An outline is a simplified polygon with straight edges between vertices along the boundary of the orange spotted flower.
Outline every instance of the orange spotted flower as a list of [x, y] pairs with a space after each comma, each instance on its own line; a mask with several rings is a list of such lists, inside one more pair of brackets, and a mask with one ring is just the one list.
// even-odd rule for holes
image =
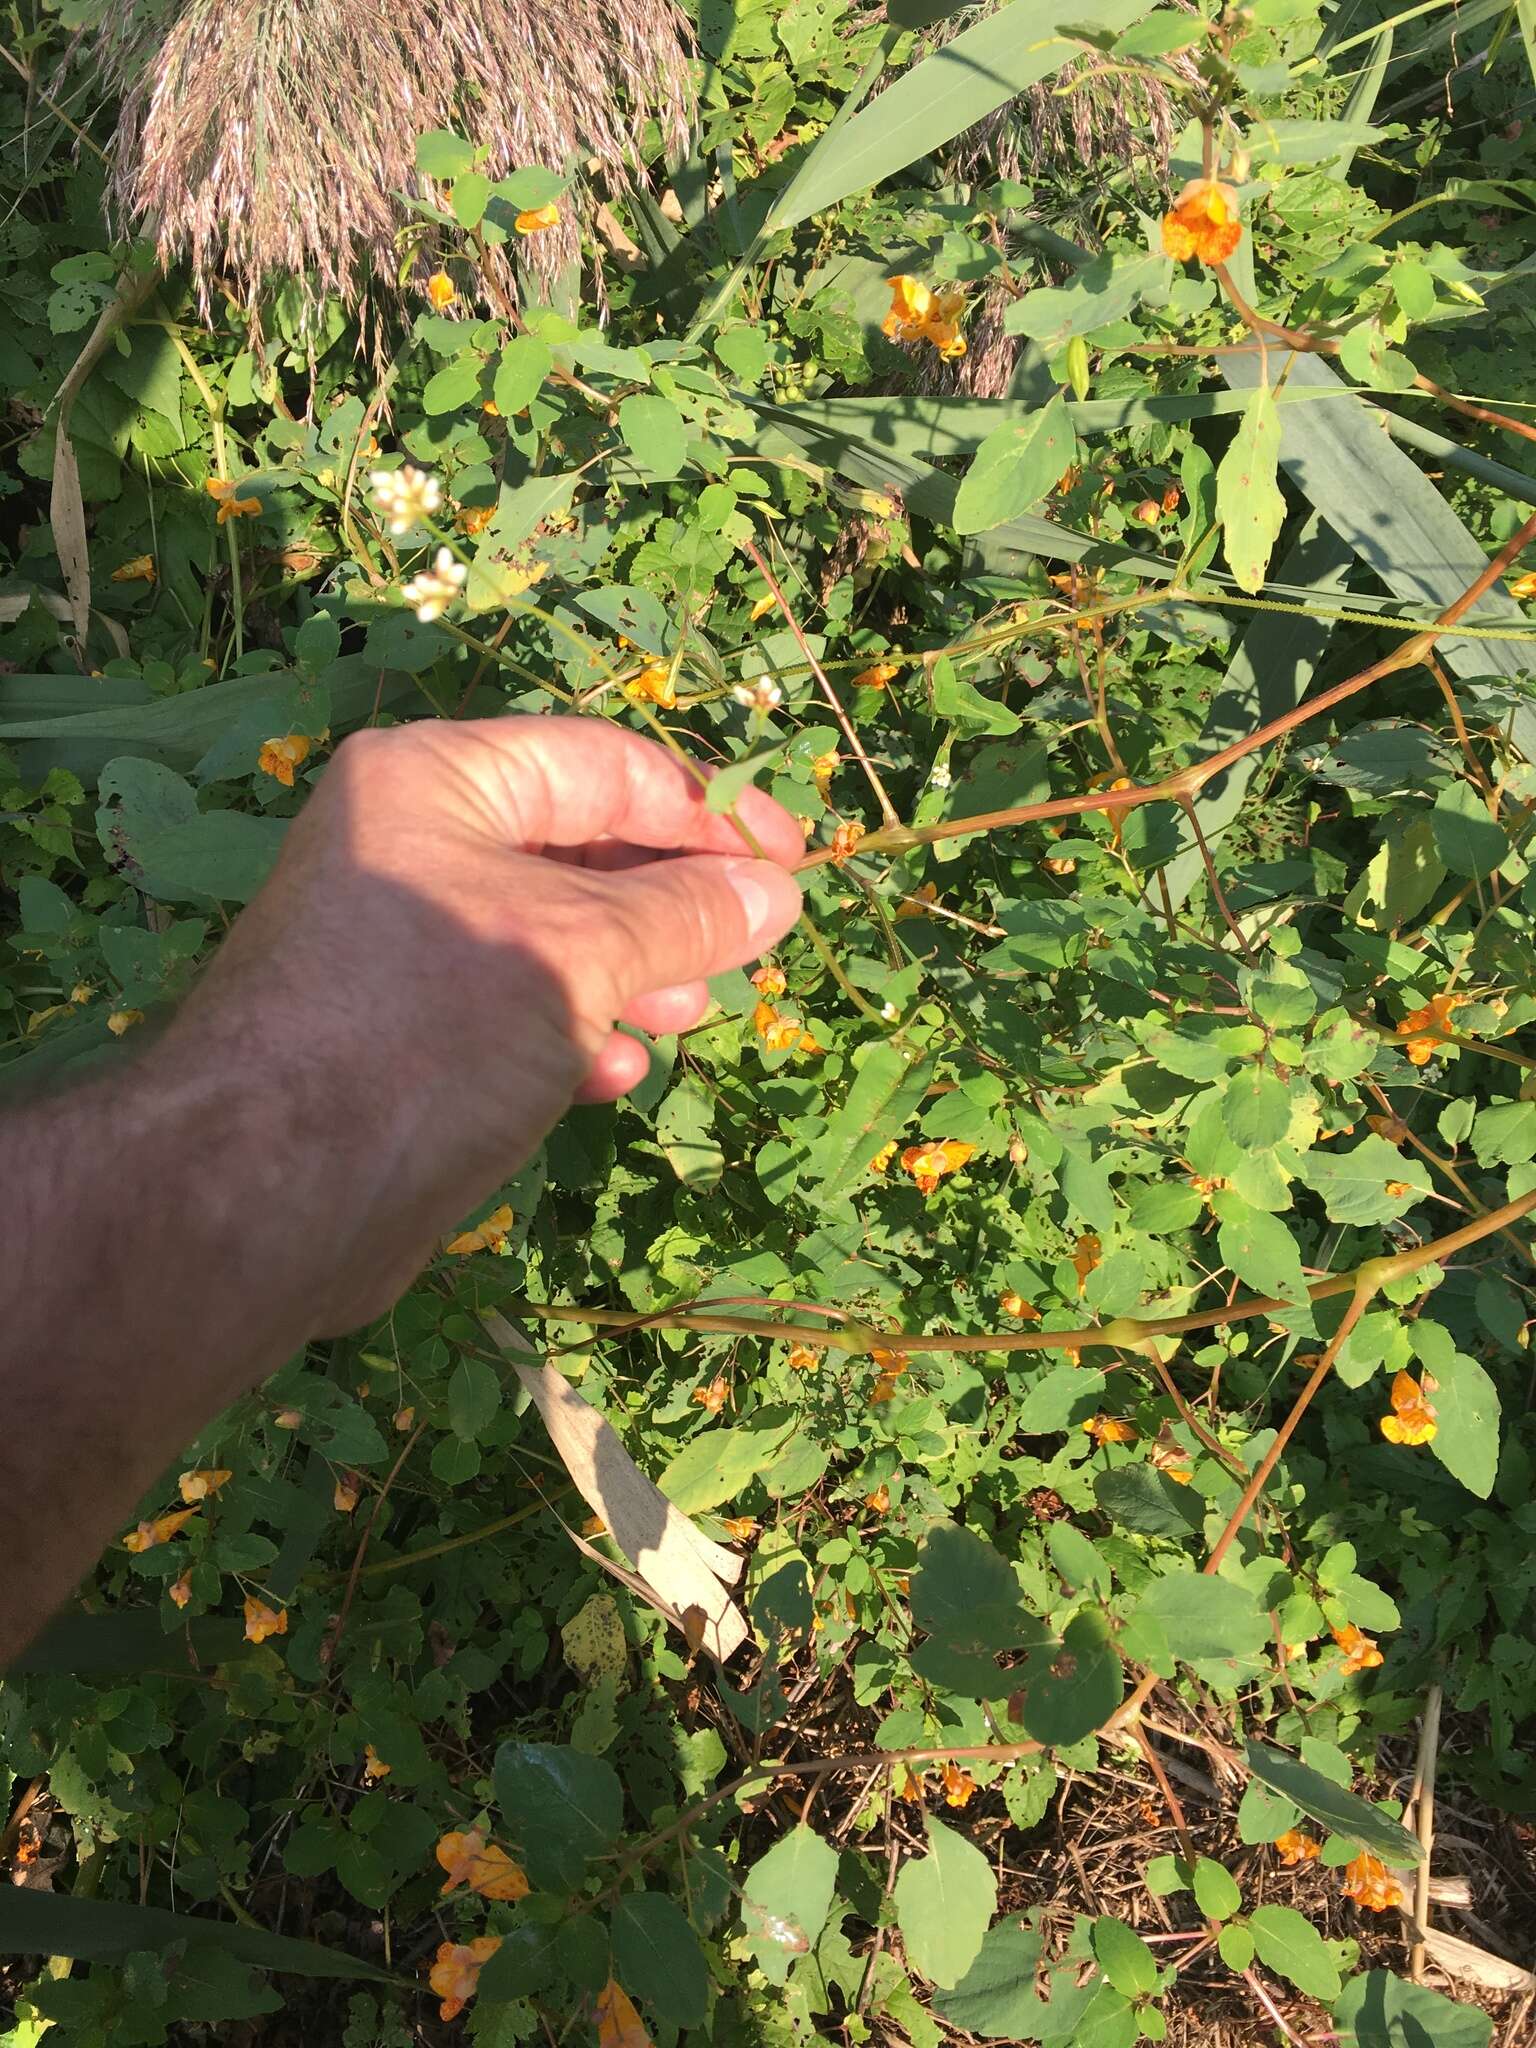
[[769, 963], [759, 967], [749, 979], [762, 998], [769, 999], [782, 995], [788, 986], [784, 970], [775, 964]]
[[237, 496], [237, 485], [232, 481], [209, 477], [205, 483], [205, 490], [217, 503], [216, 523], [221, 527], [233, 518], [257, 516], [263, 509], [260, 499], [254, 496], [242, 498]]
[[440, 1890], [446, 1895], [464, 1884], [480, 1896], [505, 1901], [515, 1901], [527, 1895], [530, 1888], [524, 1872], [500, 1847], [489, 1843], [479, 1832], [454, 1832], [446, 1833], [436, 1845], [436, 1859], [448, 1875]]
[[294, 787], [296, 769], [303, 764], [312, 750], [313, 742], [307, 735], [291, 733], [285, 736], [272, 738], [263, 743], [258, 758], [258, 770], [272, 777], [285, 787]]
[[866, 831], [864, 825], [857, 821], [845, 821], [836, 826], [831, 846], [831, 857], [834, 865], [841, 866], [856, 850]]
[[429, 1976], [430, 1988], [440, 1997], [440, 2017], [446, 2022], [456, 2018], [476, 1992], [480, 1970], [501, 1945], [501, 1937], [481, 1936], [466, 1944], [458, 1944], [446, 1941], [439, 1945]]
[[999, 1298], [998, 1307], [1003, 1314], [1017, 1320], [1034, 1321], [1040, 1319], [1040, 1312], [1015, 1291], [1010, 1290], [1004, 1292]]
[[1157, 1438], [1150, 1447], [1150, 1455], [1153, 1465], [1173, 1482], [1184, 1485], [1192, 1483], [1192, 1467], [1189, 1453], [1176, 1441], [1168, 1424], [1164, 1424]]
[[789, 1348], [787, 1363], [790, 1369], [797, 1372], [804, 1372], [816, 1369], [820, 1362], [820, 1354], [815, 1348], [797, 1343]]
[[889, 1487], [882, 1483], [864, 1497], [864, 1504], [872, 1513], [882, 1516], [888, 1512], [890, 1505]]
[[975, 1780], [952, 1759], [944, 1764], [942, 1779], [943, 1792], [946, 1803], [951, 1807], [962, 1808], [968, 1804], [977, 1789]]
[[1242, 235], [1237, 193], [1213, 179], [1196, 179], [1185, 185], [1162, 223], [1161, 234], [1164, 253], [1178, 263], [1194, 258], [1207, 265], [1225, 264], [1234, 251]]
[[520, 211], [514, 218], [514, 229], [521, 235], [527, 236], [551, 229], [558, 225], [560, 218], [560, 209], [556, 202], [551, 201], [541, 206]]
[[194, 1506], [141, 1522], [123, 1538], [124, 1548], [133, 1553], [141, 1553], [170, 1541], [198, 1511]]
[[367, 1743], [365, 1747], [363, 1774], [368, 1783], [376, 1782], [391, 1774], [393, 1767], [379, 1757], [372, 1743]]
[[271, 1636], [286, 1634], [288, 1626], [288, 1610], [274, 1608], [254, 1596], [247, 1596], [243, 1605], [246, 1640], [258, 1644]]
[[893, 1140], [881, 1147], [868, 1163], [868, 1171], [881, 1176], [886, 1172], [897, 1151], [897, 1143]]
[[455, 301], [457, 294], [453, 281], [445, 271], [439, 269], [430, 276], [426, 283], [426, 294], [434, 310], [443, 311]]
[[695, 1389], [691, 1397], [692, 1403], [701, 1406], [710, 1414], [717, 1414], [724, 1406], [729, 1394], [729, 1384], [723, 1376], [716, 1376], [707, 1386]]
[[1131, 1423], [1122, 1419], [1101, 1414], [1097, 1414], [1082, 1423], [1081, 1429], [1091, 1435], [1100, 1447], [1112, 1443], [1129, 1443], [1137, 1440], [1137, 1431]]
[[448, 1255], [467, 1256], [486, 1249], [498, 1253], [504, 1250], [508, 1231], [512, 1228], [514, 1220], [513, 1210], [507, 1205], [501, 1205], [473, 1228], [445, 1242], [442, 1249]]
[[828, 797], [832, 780], [840, 761], [839, 753], [835, 747], [812, 759], [810, 765], [814, 784], [824, 801]]
[[141, 580], [153, 584], [156, 579], [156, 569], [153, 555], [142, 554], [126, 561], [111, 573], [110, 580], [117, 584]]
[[192, 1597], [191, 1570], [184, 1570], [166, 1589], [168, 1596], [177, 1607], [184, 1609], [189, 1603]]
[[1342, 1628], [1334, 1627], [1331, 1631], [1334, 1641], [1344, 1653], [1342, 1668], [1345, 1675], [1351, 1675], [1381, 1666], [1385, 1660], [1375, 1641], [1353, 1624], [1347, 1622]]
[[1402, 1884], [1377, 1857], [1363, 1851], [1346, 1868], [1343, 1891], [1366, 1911], [1383, 1912], [1404, 1906], [1407, 1894]]
[[853, 686], [874, 690], [884, 689], [899, 673], [899, 664], [887, 662], [877, 662], [853, 676]]
[[354, 1512], [361, 1498], [362, 1484], [360, 1475], [354, 1471], [346, 1471], [336, 1476], [333, 1491], [333, 1506], [338, 1513], [349, 1515]]
[[1510, 594], [1521, 601], [1536, 598], [1536, 571], [1525, 573], [1513, 580], [1509, 586]]
[[1083, 1233], [1077, 1240], [1073, 1257], [1073, 1264], [1078, 1280], [1078, 1295], [1084, 1294], [1088, 1277], [1101, 1261], [1102, 1247], [1100, 1238], [1095, 1232]]
[[233, 1476], [232, 1470], [228, 1468], [187, 1470], [180, 1475], [179, 1492], [184, 1503], [194, 1505], [218, 1493]]
[[635, 702], [647, 701], [666, 709], [675, 708], [677, 701], [675, 683], [671, 665], [665, 662], [653, 662], [645, 665], [636, 675], [625, 680], [622, 686], [625, 696]]
[[1410, 1063], [1420, 1067], [1426, 1064], [1452, 1032], [1451, 1015], [1454, 1008], [1471, 1000], [1465, 996], [1447, 992], [1409, 1013], [1399, 1027], [1399, 1037], [1403, 1051]]
[[1438, 1434], [1437, 1411], [1427, 1397], [1436, 1384], [1427, 1375], [1421, 1386], [1407, 1371], [1399, 1371], [1395, 1376], [1391, 1392], [1392, 1413], [1382, 1417], [1380, 1423], [1382, 1434], [1392, 1443], [1409, 1446], [1427, 1444]]
[[919, 1192], [927, 1196], [936, 1189], [940, 1180], [962, 1168], [975, 1153], [976, 1146], [960, 1141], [946, 1139], [930, 1144], [922, 1144], [906, 1148], [901, 1154], [901, 1166], [913, 1179]]
[[722, 1517], [722, 1525], [731, 1540], [744, 1542], [749, 1540], [757, 1534], [758, 1524], [756, 1518], [750, 1516]]
[[906, 342], [928, 341], [946, 360], [964, 355], [967, 346], [955, 323], [965, 304], [965, 292], [956, 288], [937, 292], [910, 275], [902, 274], [888, 280], [892, 293], [892, 304], [882, 324], [882, 332], [890, 339]]
[[921, 885], [918, 889], [902, 899], [893, 913], [893, 922], [924, 917], [928, 914], [928, 906], [936, 902], [938, 897], [938, 886], [931, 881]]
[[1275, 1840], [1274, 1845], [1283, 1864], [1292, 1866], [1317, 1859], [1321, 1853], [1321, 1844], [1304, 1831], [1291, 1828], [1286, 1830]]

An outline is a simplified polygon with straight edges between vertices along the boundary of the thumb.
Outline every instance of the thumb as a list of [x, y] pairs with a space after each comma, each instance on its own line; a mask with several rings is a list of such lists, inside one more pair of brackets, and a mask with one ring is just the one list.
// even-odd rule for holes
[[603, 877], [611, 921], [609, 973], [624, 1003], [657, 989], [708, 978], [759, 957], [792, 927], [801, 914], [801, 890], [789, 872], [772, 862], [745, 857], [702, 855], [652, 862]]

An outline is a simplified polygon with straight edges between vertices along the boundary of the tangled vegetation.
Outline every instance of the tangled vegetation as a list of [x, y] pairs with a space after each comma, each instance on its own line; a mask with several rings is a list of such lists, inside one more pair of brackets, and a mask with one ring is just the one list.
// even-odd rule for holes
[[[302, 55], [309, 9], [64, 3], [24, 12], [1, 75], [0, 380], [11, 459], [0, 492], [0, 1099], [133, 1055], [192, 982], [346, 733], [374, 723], [552, 713], [631, 722], [684, 753], [723, 812], [755, 780], [803, 820], [806, 918], [770, 962], [712, 984], [713, 1008], [617, 1107], [574, 1109], [374, 1327], [310, 1348], [201, 1436], [0, 1691], [0, 2045], [648, 2043], [1236, 2041], [1388, 2048], [1517, 2048], [1536, 2014], [1531, 1317], [1536, 1144], [1531, 838], [1536, 826], [1536, 475], [1526, 283], [1536, 262], [1532, 15], [1525, 3], [946, 1], [698, 0], [685, 82], [665, 0], [626, 0], [602, 65], [534, 117], [483, 66], [456, 99], [450, 45], [410, 55], [443, 124], [404, 129], [389, 78], [349, 72], [350, 0], [314, 0], [329, 63], [303, 86], [346, 138], [389, 142], [333, 184], [283, 107], [284, 190], [259, 220], [263, 134], [205, 96], [149, 108], [203, 34], [281, 14]], [[555, 9], [452, 0], [456, 38]], [[634, 1539], [658, 1485], [688, 1569]]]

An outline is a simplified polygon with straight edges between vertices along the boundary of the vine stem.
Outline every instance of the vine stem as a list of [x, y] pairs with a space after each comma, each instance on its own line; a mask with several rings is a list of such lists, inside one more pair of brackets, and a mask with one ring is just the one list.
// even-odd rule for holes
[[[1061, 1350], [1077, 1351], [1090, 1347], [1136, 1349], [1154, 1337], [1219, 1327], [1260, 1315], [1278, 1315], [1296, 1306], [1277, 1297], [1247, 1297], [1217, 1308], [1169, 1318], [1138, 1320], [1124, 1318], [1071, 1330], [930, 1335], [878, 1330], [853, 1321], [840, 1330], [780, 1322], [764, 1317], [664, 1311], [648, 1314], [521, 1300], [514, 1311], [548, 1322], [570, 1322], [622, 1333], [646, 1330], [684, 1330], [755, 1337], [862, 1355], [874, 1344], [903, 1355]], [[1308, 1285], [1307, 1298], [1313, 1303], [1357, 1290], [1362, 1274], [1379, 1273], [1376, 1286], [1434, 1263], [1515, 1222], [1536, 1209], [1536, 1189], [1473, 1220], [1444, 1237]]]

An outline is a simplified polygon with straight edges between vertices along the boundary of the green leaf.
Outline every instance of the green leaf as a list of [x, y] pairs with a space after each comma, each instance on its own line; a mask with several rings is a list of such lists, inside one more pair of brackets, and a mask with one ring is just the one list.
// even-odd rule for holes
[[133, 884], [159, 900], [196, 903], [210, 900], [245, 903], [256, 893], [275, 862], [287, 826], [286, 821], [225, 810], [200, 813], [194, 790], [167, 767], [141, 758], [122, 757], [102, 767], [99, 786], [106, 803], [97, 813], [97, 834], [110, 859]]
[[125, 1609], [105, 1614], [64, 1613], [53, 1618], [4, 1668], [9, 1673], [102, 1678], [160, 1672], [170, 1674], [203, 1665], [222, 1664], [243, 1654], [243, 1625], [238, 1618], [200, 1617], [167, 1633], [156, 1610]]
[[[937, 148], [1081, 54], [1081, 43], [1056, 30], [1062, 14], [1053, 0], [1013, 0], [992, 17], [968, 29], [914, 67], [853, 118], [830, 131], [770, 211], [767, 230], [784, 230], [877, 183]], [[1149, 0], [1085, 0], [1072, 8], [1071, 23], [1118, 33], [1148, 9]]]
[[1344, 153], [1352, 153], [1380, 139], [1384, 131], [1362, 121], [1296, 118], [1253, 121], [1242, 142], [1254, 166], [1271, 163], [1280, 164], [1318, 163]]
[[479, 357], [467, 352], [447, 363], [430, 378], [422, 394], [422, 408], [430, 416], [436, 417], [477, 406], [479, 397], [482, 366]]
[[1111, 1916], [1099, 1916], [1093, 1924], [1092, 1939], [1094, 1955], [1105, 1975], [1116, 1990], [1129, 2000], [1144, 1996], [1156, 1989], [1158, 1978], [1157, 1963], [1150, 1948], [1129, 1926]]
[[1507, 834], [1489, 813], [1486, 802], [1467, 781], [1458, 781], [1439, 791], [1432, 815], [1434, 840], [1441, 859], [1450, 873], [1469, 878], [1482, 878], [1496, 871], [1508, 856], [1510, 844]]
[[709, 1976], [702, 1946], [689, 1920], [672, 1898], [659, 1892], [645, 1891], [626, 1894], [613, 1909], [611, 1924], [614, 1972], [627, 1991], [651, 2004], [663, 2020], [677, 2027], [693, 2027], [703, 2023], [708, 2007]]
[[514, 1841], [520, 1845], [531, 1884], [537, 1889], [572, 1891], [580, 1884], [588, 1859], [607, 1853], [617, 1838], [623, 1819], [623, 1794], [619, 1778], [608, 1763], [565, 1746], [509, 1741], [497, 1748], [493, 1775], [496, 1801]]
[[925, 1857], [905, 1861], [894, 1888], [895, 1911], [909, 1960], [928, 1980], [944, 1988], [958, 1986], [976, 1960], [996, 1905], [996, 1880], [987, 1858], [967, 1840], [930, 1815], [924, 1815], [929, 1851]]
[[1223, 1864], [1210, 1857], [1200, 1857], [1193, 1866], [1193, 1889], [1198, 1907], [1209, 1919], [1227, 1920], [1242, 1909], [1242, 1895], [1239, 1886]]
[[690, 1186], [707, 1187], [717, 1184], [724, 1170], [725, 1155], [714, 1129], [714, 1101], [697, 1082], [687, 1077], [672, 1089], [657, 1111], [657, 1138], [677, 1179]]
[[1215, 1575], [1175, 1571], [1154, 1582], [1142, 1598], [1142, 1606], [1164, 1629], [1172, 1655], [1186, 1662], [1202, 1664], [1250, 1658], [1269, 1638], [1268, 1619], [1247, 1587]]
[[493, 383], [493, 400], [504, 418], [511, 420], [523, 411], [538, 393], [554, 362], [553, 351], [546, 342], [535, 336], [526, 334], [513, 337], [504, 347], [498, 360]]
[[1119, 1705], [1123, 1694], [1122, 1668], [1106, 1618], [1097, 1608], [1088, 1608], [1068, 1623], [1060, 1646], [1046, 1646], [1032, 1651], [1022, 1669], [1023, 1690], [1022, 1717], [1025, 1731], [1032, 1739], [1054, 1746], [1070, 1745], [1102, 1726]]
[[425, 176], [445, 180], [455, 178], [470, 170], [474, 162], [474, 150], [469, 142], [448, 130], [433, 130], [419, 137], [416, 146], [416, 166]]
[[538, 476], [512, 487], [503, 484], [494, 516], [484, 535], [482, 546], [511, 553], [530, 537], [542, 521], [562, 515], [567, 509], [580, 477], [576, 471], [548, 476]]
[[1100, 1509], [1120, 1526], [1137, 1534], [1181, 1540], [1200, 1530], [1203, 1520], [1204, 1503], [1191, 1487], [1178, 1484], [1149, 1463], [1132, 1463], [1094, 1474], [1093, 1490]]
[[0, 1953], [25, 1956], [58, 1955], [84, 1960], [119, 1959], [144, 1950], [159, 1956], [179, 1942], [209, 1943], [254, 1965], [313, 1978], [358, 1979], [386, 1983], [395, 1981], [386, 1969], [316, 1943], [214, 1919], [145, 1906], [77, 1897], [32, 1887], [7, 1885], [0, 1892]]
[[624, 441], [648, 480], [665, 481], [678, 477], [687, 458], [688, 436], [684, 421], [676, 406], [657, 394], [634, 394], [624, 399], [618, 409], [618, 425]]
[[[1407, 1157], [1375, 1132], [1347, 1151], [1315, 1149], [1301, 1163], [1298, 1176], [1321, 1195], [1328, 1217], [1336, 1223], [1366, 1225], [1394, 1221], [1432, 1190], [1428, 1168], [1416, 1157]], [[1406, 1187], [1406, 1194], [1388, 1194], [1388, 1186]]]
[[1298, 1303], [1307, 1299], [1307, 1285], [1302, 1270], [1299, 1246], [1289, 1226], [1279, 1217], [1258, 1208], [1231, 1189], [1221, 1189], [1214, 1195], [1214, 1208], [1219, 1220], [1217, 1240], [1221, 1260], [1247, 1285], [1263, 1295], [1270, 1295]]
[[1285, 517], [1285, 502], [1276, 480], [1281, 441], [1281, 419], [1270, 387], [1259, 386], [1217, 470], [1217, 511], [1222, 524], [1225, 557], [1239, 587], [1252, 594], [1263, 586], [1271, 554]]
[[1490, 2048], [1493, 2024], [1489, 2014], [1472, 2005], [1458, 2003], [1424, 1985], [1418, 1985], [1385, 1971], [1375, 1970], [1350, 1978], [1331, 2009], [1341, 2048]]
[[923, 1099], [933, 1072], [933, 1060], [921, 1046], [877, 1040], [861, 1063], [842, 1107], [834, 1113], [825, 1135], [815, 1144], [811, 1165], [820, 1178], [808, 1190], [807, 1199], [814, 1208], [829, 1208], [868, 1176], [870, 1162], [886, 1143], [895, 1139]]
[[1223, 1924], [1219, 1930], [1217, 1944], [1222, 1959], [1233, 1971], [1242, 1972], [1251, 1966], [1256, 1954], [1256, 1942], [1245, 1924]]
[[1041, 2038], [1042, 2022], [1048, 2010], [1034, 1988], [1042, 1946], [1039, 1933], [1015, 1918], [1005, 1918], [987, 1931], [973, 1964], [952, 1988], [937, 1990], [932, 1997], [933, 2009], [948, 2025], [963, 2034], [1010, 2041], [1033, 2041]]
[[484, 214], [491, 191], [491, 181], [481, 172], [469, 170], [459, 173], [453, 183], [451, 195], [451, 210], [460, 227], [468, 233], [478, 226]]
[[1327, 1944], [1301, 1913], [1285, 1905], [1267, 1904], [1256, 1908], [1247, 1921], [1260, 1960], [1308, 1995], [1327, 2001], [1338, 1997], [1341, 1983], [1336, 1961]]
[[1325, 1827], [1345, 1837], [1393, 1866], [1406, 1867], [1421, 1861], [1423, 1852], [1415, 1837], [1401, 1825], [1301, 1761], [1265, 1745], [1249, 1742], [1245, 1751], [1248, 1766], [1262, 1783]]
[[1107, 1382], [1101, 1370], [1063, 1363], [1049, 1368], [1039, 1380], [1024, 1393], [1017, 1410], [1016, 1427], [1020, 1435], [1047, 1434], [1067, 1429], [1090, 1412]]
[[448, 1394], [449, 1422], [454, 1434], [462, 1440], [473, 1441], [481, 1436], [500, 1411], [502, 1390], [499, 1377], [492, 1367], [480, 1360], [462, 1356], [449, 1381]]
[[[1173, 267], [1166, 257], [1124, 251], [1100, 255], [1084, 266], [1066, 287], [1037, 287], [1006, 307], [1003, 323], [1006, 332], [1030, 337], [1047, 357], [1053, 357], [1075, 337], [1083, 337], [1124, 318], [1148, 295], [1161, 295], [1165, 290]], [[1152, 20], [1173, 18], [1153, 16], [1138, 26], [1147, 27]]]
[[1027, 424], [1002, 426], [984, 440], [958, 490], [952, 523], [959, 534], [985, 532], [1034, 509], [1054, 487], [1075, 458], [1077, 445], [1064, 400], [1057, 394]]
[[1447, 1343], [1415, 1344], [1438, 1385], [1432, 1396], [1438, 1427], [1429, 1447], [1453, 1477], [1479, 1498], [1487, 1499], [1492, 1491], [1499, 1463], [1501, 1406], [1496, 1384], [1477, 1361]]
[[710, 778], [705, 793], [705, 805], [712, 813], [723, 815], [737, 802], [746, 789], [754, 784], [759, 776], [782, 759], [790, 742], [785, 741], [718, 768]]
[[684, 1515], [693, 1515], [722, 1505], [746, 1489], [794, 1431], [793, 1418], [770, 1422], [769, 1427], [706, 1427], [677, 1453], [660, 1477], [659, 1487]]
[[838, 1853], [805, 1825], [793, 1828], [754, 1865], [743, 1884], [743, 1921], [754, 1959], [772, 1984], [783, 1985], [793, 1962], [816, 1944], [827, 1921], [837, 1881]]
[[932, 707], [936, 717], [951, 721], [966, 731], [1006, 737], [1017, 731], [1021, 722], [1019, 715], [998, 701], [983, 696], [960, 672], [955, 662], [947, 656], [940, 656], [932, 665]]
[[1277, 1076], [1257, 1067], [1240, 1071], [1228, 1084], [1224, 1100], [1227, 1133], [1236, 1144], [1248, 1151], [1269, 1151], [1285, 1134], [1291, 1118], [1291, 1092]]

